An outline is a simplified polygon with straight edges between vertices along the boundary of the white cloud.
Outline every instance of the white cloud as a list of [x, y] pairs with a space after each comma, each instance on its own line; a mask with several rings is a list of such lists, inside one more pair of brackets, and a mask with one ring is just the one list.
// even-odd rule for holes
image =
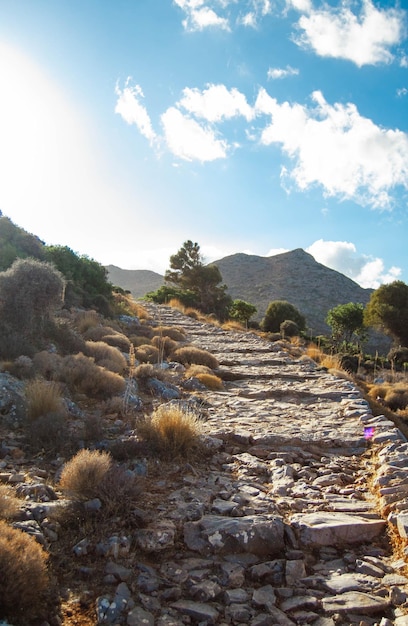
[[202, 91], [196, 88], [185, 88], [183, 91], [183, 97], [177, 104], [182, 107], [199, 118], [203, 118], [210, 122], [218, 122], [238, 116], [244, 116], [249, 122], [254, 116], [254, 111], [248, 104], [245, 95], [241, 93], [235, 88], [228, 90], [224, 85], [220, 84], [218, 85], [209, 85], [208, 88]]
[[269, 250], [269, 252], [264, 256], [268, 257], [273, 256], [284, 253], [289, 251], [288, 249], [284, 248], [273, 248]]
[[267, 74], [268, 79], [279, 79], [284, 78], [290, 76], [294, 76], [299, 74], [299, 70], [288, 65], [286, 68], [269, 68]]
[[370, 0], [363, 0], [360, 15], [355, 15], [347, 4], [342, 4], [339, 9], [325, 5], [322, 10], [315, 10], [307, 3], [292, 0], [290, 4], [301, 10], [306, 10], [307, 14], [301, 16], [296, 27], [303, 32], [294, 39], [297, 44], [304, 47], [313, 49], [319, 56], [345, 59], [353, 62], [358, 66], [389, 63], [395, 58], [389, 49], [401, 42], [404, 34], [404, 12], [394, 8], [383, 9], [375, 7]]
[[220, 16], [215, 10], [208, 5], [209, 3], [202, 0], [174, 0], [175, 4], [181, 8], [185, 13], [186, 17], [183, 21], [184, 28], [188, 31], [201, 31], [209, 27], [217, 27], [223, 30], [230, 30], [228, 19]]
[[114, 92], [118, 95], [117, 103], [114, 112], [120, 114], [123, 119], [130, 125], [135, 124], [142, 135], [146, 137], [152, 144], [157, 137], [152, 127], [151, 121], [146, 109], [140, 102], [140, 99], [144, 97], [143, 91], [139, 85], [130, 86], [130, 79], [128, 78], [122, 91], [117, 84]]
[[400, 97], [404, 96], [408, 94], [408, 89], [404, 87], [404, 88], [397, 89], [397, 96]]
[[261, 143], [265, 145], [280, 143], [284, 152], [296, 163], [290, 173], [285, 167], [282, 173], [294, 181], [299, 189], [304, 190], [316, 184], [321, 186], [327, 196], [337, 196], [343, 199], [351, 199], [361, 204], [383, 209], [389, 208], [392, 202], [391, 189], [399, 185], [408, 189], [408, 134], [398, 130], [385, 129], [376, 125], [369, 119], [362, 117], [353, 103], [328, 105], [320, 91], [312, 94], [313, 108], [287, 102], [279, 103], [261, 88], [255, 106], [259, 114], [271, 115], [271, 123], [261, 132]]
[[161, 117], [165, 135], [165, 139], [168, 147], [174, 155], [184, 160], [197, 160], [203, 162], [216, 160], [227, 156], [228, 145], [226, 141], [217, 138], [213, 129], [208, 127], [201, 126], [197, 121], [183, 114], [175, 107], [170, 107]]
[[314, 257], [316, 261], [328, 267], [336, 270], [347, 276], [365, 288], [377, 288], [382, 284], [391, 282], [398, 279], [398, 277], [401, 273], [401, 269], [397, 267], [391, 267], [387, 272], [382, 259], [358, 253], [354, 244], [350, 242], [340, 241], [325, 241], [321, 239], [316, 241], [305, 250]]
[[307, 13], [311, 12], [313, 8], [311, 0], [286, 0], [286, 4], [287, 8], [293, 8], [303, 13]]

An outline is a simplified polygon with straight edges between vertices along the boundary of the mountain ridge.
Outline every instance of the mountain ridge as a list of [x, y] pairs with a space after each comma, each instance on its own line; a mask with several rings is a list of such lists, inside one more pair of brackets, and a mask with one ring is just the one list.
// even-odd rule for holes
[[[208, 264], [217, 266], [221, 272], [223, 283], [227, 285], [229, 295], [234, 299], [242, 299], [257, 307], [257, 313], [253, 318], [259, 321], [264, 315], [268, 304], [274, 300], [286, 300], [295, 306], [305, 317], [310, 334], [327, 334], [330, 330], [325, 321], [328, 310], [338, 305], [353, 302], [367, 304], [373, 290], [364, 288], [343, 274], [316, 261], [313, 256], [300, 248], [290, 251], [267, 257], [239, 252], [225, 257]], [[164, 276], [149, 270], [124, 270], [110, 264], [107, 268], [110, 282], [130, 291], [134, 298], [142, 298], [147, 292], [157, 290], [164, 282]]]

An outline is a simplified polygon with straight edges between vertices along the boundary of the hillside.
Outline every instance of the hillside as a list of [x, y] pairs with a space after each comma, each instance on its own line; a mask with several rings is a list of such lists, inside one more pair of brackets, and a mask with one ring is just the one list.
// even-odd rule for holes
[[111, 283], [124, 289], [131, 292], [134, 298], [140, 298], [150, 291], [155, 291], [164, 284], [164, 277], [157, 273], [149, 270], [125, 270], [113, 265], [106, 266], [108, 273], [108, 278]]
[[[350, 302], [367, 303], [373, 290], [363, 288], [342, 274], [319, 263], [309, 254], [300, 248], [292, 251], [269, 257], [264, 257], [239, 253], [226, 257], [214, 262], [219, 268], [229, 293], [233, 299], [242, 299], [255, 305], [259, 309], [254, 319], [261, 320], [269, 303], [274, 300], [286, 300], [298, 308], [306, 318], [308, 327], [314, 335], [327, 333], [329, 329], [325, 323], [327, 311], [337, 305]], [[107, 267], [109, 279], [112, 283], [130, 291], [135, 298], [143, 297], [147, 292], [156, 290], [165, 282], [162, 275], [146, 270], [125, 270], [112, 265]]]
[[329, 329], [325, 323], [327, 311], [337, 305], [352, 302], [366, 304], [373, 290], [363, 288], [342, 274], [319, 263], [309, 254], [302, 249], [296, 249], [292, 251], [269, 257], [263, 257], [238, 253], [216, 261], [229, 292], [234, 299], [242, 299], [255, 305], [258, 309], [257, 319], [262, 319], [269, 303], [274, 300], [287, 300], [297, 308], [306, 318], [308, 328], [315, 334], [327, 333]]

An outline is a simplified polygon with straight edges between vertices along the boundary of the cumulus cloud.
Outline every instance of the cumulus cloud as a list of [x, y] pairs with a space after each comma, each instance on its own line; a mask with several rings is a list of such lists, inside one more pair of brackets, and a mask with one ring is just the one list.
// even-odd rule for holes
[[185, 88], [183, 91], [183, 97], [177, 104], [182, 107], [197, 117], [205, 119], [210, 122], [217, 122], [239, 116], [244, 116], [249, 122], [254, 116], [253, 108], [247, 103], [246, 96], [234, 88], [228, 90], [224, 85], [220, 84], [216, 85], [212, 84], [202, 91], [196, 88]]
[[288, 64], [285, 68], [281, 67], [270, 67], [268, 71], [268, 78], [272, 78], [274, 80], [278, 78], [286, 78], [289, 76], [298, 76], [299, 70], [289, 65]]
[[309, 2], [301, 0], [291, 0], [289, 5], [306, 12], [300, 18], [297, 24], [299, 35], [295, 36], [294, 40], [298, 45], [312, 50], [320, 56], [345, 59], [354, 63], [358, 66], [389, 63], [395, 59], [390, 48], [400, 43], [404, 34], [404, 12], [394, 8], [376, 8], [370, 0], [363, 0], [360, 14], [354, 14], [348, 4], [341, 4], [340, 8], [326, 5], [320, 10], [313, 9]]
[[389, 208], [392, 202], [391, 189], [399, 184], [408, 190], [408, 134], [398, 130], [385, 129], [376, 125], [369, 119], [362, 117], [353, 103], [328, 105], [321, 92], [312, 93], [313, 106], [309, 108], [300, 104], [287, 102], [279, 103], [260, 88], [255, 107], [259, 114], [271, 116], [271, 123], [262, 130], [260, 140], [262, 145], [281, 144], [283, 151], [295, 162], [292, 171], [282, 169], [283, 182], [293, 181], [301, 191], [315, 185], [321, 186], [326, 196], [337, 196], [343, 199], [351, 199], [361, 204], [383, 209]]
[[186, 17], [183, 21], [183, 27], [188, 31], [201, 31], [209, 27], [217, 27], [226, 30], [230, 30], [228, 19], [220, 16], [211, 6], [209, 6], [210, 3], [203, 0], [174, 0], [175, 4], [181, 8], [185, 13]]
[[336, 270], [347, 276], [365, 288], [377, 288], [382, 284], [391, 282], [398, 279], [401, 273], [401, 269], [397, 267], [392, 267], [388, 270], [386, 270], [382, 259], [358, 253], [355, 245], [351, 242], [339, 241], [325, 241], [321, 239], [316, 241], [305, 250], [315, 258], [319, 263]]
[[118, 97], [115, 109], [115, 113], [120, 114], [123, 119], [130, 125], [135, 124], [142, 135], [146, 137], [152, 144], [156, 140], [156, 134], [152, 127], [151, 121], [146, 109], [140, 101], [144, 96], [143, 92], [140, 86], [136, 84], [132, 87], [130, 84], [130, 78], [128, 78], [124, 88], [120, 89], [119, 84], [116, 85], [115, 92]]
[[209, 127], [205, 127], [201, 125], [195, 120], [185, 115], [178, 109], [174, 107], [170, 107], [161, 117], [167, 146], [174, 155], [184, 160], [197, 160], [202, 162], [215, 160], [221, 158], [225, 158], [227, 154], [228, 145], [226, 141], [217, 138], [214, 130]]

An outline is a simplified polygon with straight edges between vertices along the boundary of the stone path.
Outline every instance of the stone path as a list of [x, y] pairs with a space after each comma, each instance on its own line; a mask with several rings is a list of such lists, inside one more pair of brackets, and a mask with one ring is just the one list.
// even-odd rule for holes
[[[162, 480], [163, 495], [159, 517], [149, 530], [169, 548], [177, 528], [183, 528], [184, 549], [149, 573], [153, 580], [164, 576], [168, 588], [164, 592], [158, 584], [156, 611], [145, 605], [148, 622], [128, 620], [128, 624], [249, 624], [253, 626], [305, 624], [324, 626], [353, 624], [408, 625], [405, 607], [408, 597], [408, 580], [405, 576], [405, 561], [392, 554], [388, 538], [390, 527], [404, 537], [404, 496], [408, 490], [399, 486], [407, 484], [408, 447], [401, 433], [384, 417], [375, 418], [353, 382], [322, 372], [309, 358], [290, 356], [279, 343], [270, 344], [252, 333], [234, 333], [194, 320], [169, 307], [146, 306], [158, 324], [183, 327], [189, 343], [212, 352], [221, 364], [217, 373], [224, 379], [224, 391], [200, 391], [196, 395], [207, 411], [203, 429], [214, 446], [214, 458], [205, 474], [186, 467], [182, 485], [166, 494], [170, 481]], [[370, 450], [364, 437], [364, 427], [375, 427]]]

